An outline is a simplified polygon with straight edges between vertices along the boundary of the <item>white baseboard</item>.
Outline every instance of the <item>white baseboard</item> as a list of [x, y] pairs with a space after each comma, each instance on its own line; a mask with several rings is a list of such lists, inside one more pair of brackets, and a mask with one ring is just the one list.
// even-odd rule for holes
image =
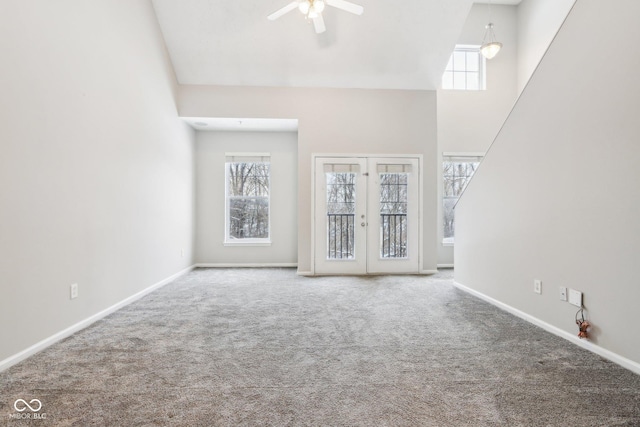
[[[401, 273], [395, 272], [397, 273], [375, 273], [355, 274], [355, 276], [366, 276], [368, 275], [372, 276], [393, 275], [413, 275], [417, 274], [422, 275], [431, 275], [439, 272], [436, 270], [420, 270], [419, 272]], [[317, 276], [323, 276], [334, 275], [338, 276], [343, 274], [332, 273], [327, 274], [319, 273], [314, 273], [310, 271], [298, 271], [296, 275], [302, 276], [306, 276], [310, 277]], [[346, 276], [353, 276], [350, 274], [344, 274]]]
[[310, 271], [297, 271], [296, 275], [297, 274], [299, 276], [311, 277], [314, 276], [314, 273]]
[[454, 286], [491, 304], [547, 331], [551, 333], [567, 340], [577, 345], [617, 364], [635, 373], [640, 375], [640, 364], [586, 340], [578, 338], [577, 335], [572, 334], [515, 308], [477, 291], [459, 283], [454, 281]]
[[87, 327], [99, 320], [132, 303], [152, 292], [171, 282], [177, 278], [193, 270], [194, 266], [191, 266], [169, 277], [162, 280], [106, 309], [99, 312], [47, 338], [16, 354], [0, 361], [0, 372], [1, 372], [33, 355], [58, 342]]
[[454, 264], [437, 264], [437, 268], [454, 268]]
[[197, 268], [290, 268], [297, 267], [297, 263], [199, 263], [194, 265]]

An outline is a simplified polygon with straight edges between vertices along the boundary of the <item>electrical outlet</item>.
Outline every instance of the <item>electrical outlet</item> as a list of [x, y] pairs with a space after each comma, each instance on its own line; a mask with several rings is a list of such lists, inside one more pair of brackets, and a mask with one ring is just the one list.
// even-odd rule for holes
[[560, 289], [559, 290], [560, 300], [563, 301], [567, 301], [567, 288], [562, 286], [558, 288]]
[[541, 280], [534, 280], [534, 292], [538, 294], [541, 294], [542, 290], [542, 284]]
[[578, 307], [582, 307], [582, 300], [583, 296], [581, 291], [570, 289], [569, 292], [569, 303], [573, 305]]
[[78, 284], [72, 284], [70, 287], [70, 298], [73, 299], [77, 298], [78, 296]]

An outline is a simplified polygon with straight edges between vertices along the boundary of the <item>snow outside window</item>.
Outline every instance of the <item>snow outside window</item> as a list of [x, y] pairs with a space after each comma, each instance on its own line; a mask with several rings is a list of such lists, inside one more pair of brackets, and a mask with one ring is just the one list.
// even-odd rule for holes
[[266, 153], [248, 154], [226, 154], [226, 217], [225, 244], [257, 245], [270, 243], [270, 155]]
[[455, 225], [454, 207], [457, 203], [459, 198], [474, 174], [483, 156], [443, 155], [443, 225], [444, 229], [443, 240], [444, 245], [454, 245]]

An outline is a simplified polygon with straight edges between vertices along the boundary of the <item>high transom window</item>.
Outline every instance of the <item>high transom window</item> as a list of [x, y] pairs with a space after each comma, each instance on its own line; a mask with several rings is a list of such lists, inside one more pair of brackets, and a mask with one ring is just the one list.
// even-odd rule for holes
[[452, 54], [446, 67], [442, 80], [442, 89], [467, 90], [485, 90], [485, 58], [480, 54], [479, 46], [463, 45], [458, 45]]

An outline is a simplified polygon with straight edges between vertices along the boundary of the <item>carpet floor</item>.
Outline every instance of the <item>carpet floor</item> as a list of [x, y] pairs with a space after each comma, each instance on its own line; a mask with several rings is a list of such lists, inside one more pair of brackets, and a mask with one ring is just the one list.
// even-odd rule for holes
[[[451, 270], [432, 276], [298, 277], [293, 269], [198, 269], [0, 374], [0, 425], [83, 426], [424, 426], [640, 426], [640, 376], [525, 322], [453, 287]], [[14, 404], [39, 399], [44, 419], [19, 419]]]

